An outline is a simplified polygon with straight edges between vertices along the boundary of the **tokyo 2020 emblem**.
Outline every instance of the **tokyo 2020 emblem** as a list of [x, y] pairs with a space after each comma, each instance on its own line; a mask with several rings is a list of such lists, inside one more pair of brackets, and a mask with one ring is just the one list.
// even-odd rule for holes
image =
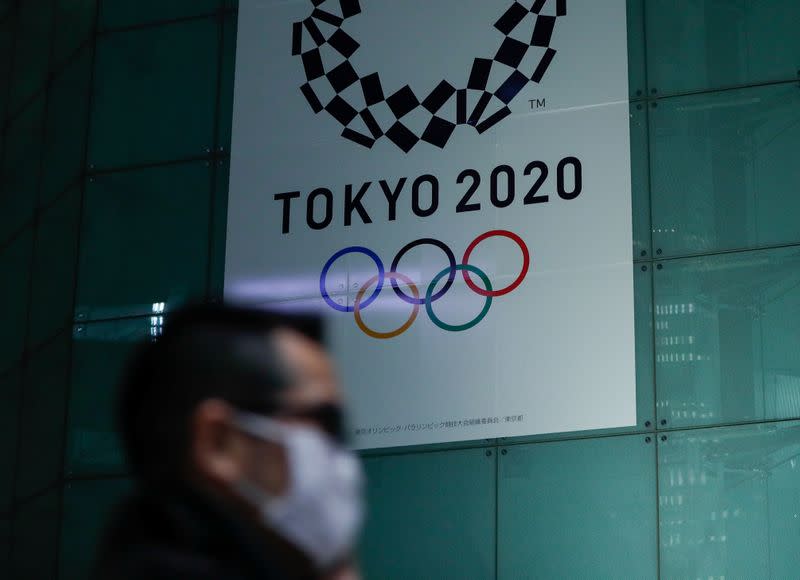
[[[567, 14], [567, 0], [515, 0], [493, 25], [498, 33], [498, 47], [474, 59], [470, 71], [454, 71], [457, 80], [443, 79], [429, 91], [413, 90], [410, 81], [400, 87], [384, 86], [380, 72], [357, 70], [351, 60], [362, 45], [347, 30], [347, 21], [363, 12], [359, 0], [311, 0], [312, 10], [307, 18], [293, 24], [292, 54], [301, 58], [306, 81], [299, 89], [315, 114], [325, 111], [343, 127], [342, 137], [368, 148], [384, 137], [408, 154], [421, 140], [443, 149], [458, 125], [470, 125], [479, 133], [484, 133], [511, 114], [510, 104], [529, 83], [541, 83], [558, 52], [550, 46], [557, 20]], [[415, 132], [403, 119], [413, 111], [422, 111], [428, 120]], [[375, 114], [375, 106], [387, 104], [393, 118], [380, 122]], [[319, 95], [331, 93], [335, 95], [324, 102]], [[357, 91], [347, 90], [358, 83]], [[467, 103], [475, 103], [469, 111]], [[327, 85], [322, 91], [319, 82]], [[489, 79], [502, 79], [496, 83]]]

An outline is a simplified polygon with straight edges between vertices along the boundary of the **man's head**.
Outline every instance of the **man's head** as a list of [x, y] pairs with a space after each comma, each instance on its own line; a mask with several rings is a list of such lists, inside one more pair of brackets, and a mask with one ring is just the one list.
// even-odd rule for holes
[[[160, 340], [143, 345], [133, 357], [121, 385], [118, 403], [118, 419], [127, 456], [136, 477], [150, 488], [167, 490], [189, 486], [213, 495], [262, 523], [283, 537], [321, 559], [332, 558], [335, 546], [320, 546], [319, 536], [334, 536], [340, 527], [354, 528], [331, 511], [356, 502], [352, 497], [358, 486], [350, 484], [359, 478], [351, 473], [335, 474], [343, 464], [352, 470], [354, 460], [344, 450], [341, 398], [333, 366], [321, 345], [321, 325], [319, 320], [226, 306], [194, 306], [170, 315]], [[316, 512], [293, 518], [294, 505], [316, 503]], [[281, 506], [283, 522], [277, 523], [276, 506]], [[332, 537], [320, 541], [335, 545], [341, 538]], [[339, 486], [344, 490], [339, 497], [329, 494]]]

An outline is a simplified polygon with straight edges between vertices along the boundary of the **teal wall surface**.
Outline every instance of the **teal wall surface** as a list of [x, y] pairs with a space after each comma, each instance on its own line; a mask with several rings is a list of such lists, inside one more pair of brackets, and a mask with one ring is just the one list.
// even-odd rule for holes
[[[800, 3], [796, 0], [628, 0], [629, 24], [638, 422], [632, 428], [365, 452], [371, 512], [360, 556], [369, 579], [670, 578], [800, 578], [800, 33]], [[221, 298], [237, 10], [234, 0], [0, 0], [0, 483], [0, 578], [77, 580], [86, 578], [96, 538], [110, 506], [131, 487], [109, 416], [113, 385], [125, 356], [135, 341], [156, 337], [171, 310], [189, 297]]]

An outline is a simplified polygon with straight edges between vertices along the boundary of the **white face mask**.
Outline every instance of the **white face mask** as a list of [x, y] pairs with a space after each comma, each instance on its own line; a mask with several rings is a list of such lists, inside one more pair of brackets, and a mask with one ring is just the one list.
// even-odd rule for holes
[[237, 413], [236, 424], [245, 432], [260, 439], [280, 444], [286, 449], [289, 473], [289, 488], [283, 496], [273, 497], [252, 482], [242, 481], [236, 487], [244, 499], [259, 509], [264, 524], [307, 554], [319, 569], [325, 569], [349, 555], [355, 545], [364, 518], [363, 477], [360, 463], [354, 454], [339, 445], [321, 431], [308, 426], [287, 424], [265, 417], [249, 413]]

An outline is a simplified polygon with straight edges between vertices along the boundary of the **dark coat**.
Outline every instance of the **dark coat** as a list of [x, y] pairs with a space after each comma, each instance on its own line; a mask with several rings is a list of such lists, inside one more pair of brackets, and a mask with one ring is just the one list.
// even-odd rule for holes
[[268, 553], [264, 543], [250, 525], [225, 512], [221, 507], [188, 492], [155, 495], [138, 492], [119, 505], [108, 526], [99, 548], [93, 580], [283, 580], [289, 577]]

